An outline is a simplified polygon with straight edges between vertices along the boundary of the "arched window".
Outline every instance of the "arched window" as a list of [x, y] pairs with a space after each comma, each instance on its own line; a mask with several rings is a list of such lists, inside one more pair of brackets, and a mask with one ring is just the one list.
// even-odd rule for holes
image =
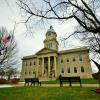
[[30, 62], [30, 66], [32, 66], [32, 62]]
[[64, 68], [61, 68], [61, 73], [64, 73]]
[[84, 72], [84, 68], [85, 67], [81, 66], [81, 72]]
[[69, 61], [68, 57], [66, 61], [69, 62]]
[[48, 49], [48, 45], [47, 43], [47, 47]]
[[51, 44], [51, 49], [52, 47], [52, 42]]
[[26, 74], [27, 74], [26, 70], [25, 73]]
[[77, 69], [78, 68], [74, 67], [74, 73], [77, 73]]
[[73, 62], [75, 62], [75, 57], [73, 57]]
[[63, 59], [61, 59], [61, 63], [63, 63]]
[[79, 60], [80, 61], [82, 61], [82, 57], [80, 55]]
[[58, 49], [58, 46], [56, 44], [56, 49]]
[[51, 45], [51, 44], [49, 42], [48, 47], [49, 49]]
[[36, 74], [35, 70], [34, 72], [33, 70], [33, 74]]
[[68, 73], [70, 73], [70, 67], [68, 67], [67, 70]]
[[39, 66], [41, 63], [41, 61], [39, 61]]
[[26, 61], [26, 65], [27, 67], [27, 63]]
[[31, 71], [29, 71], [29, 74], [31, 74]]
[[34, 60], [34, 65], [36, 65], [36, 62]]

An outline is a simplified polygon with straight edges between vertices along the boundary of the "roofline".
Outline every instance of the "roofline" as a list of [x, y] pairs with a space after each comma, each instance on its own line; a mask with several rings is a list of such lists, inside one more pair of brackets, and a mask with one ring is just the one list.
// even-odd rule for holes
[[32, 55], [28, 56], [24, 56], [22, 59], [22, 60], [33, 59], [31, 58], [36, 58], [36, 55]]
[[[58, 51], [47, 48], [43, 48], [36, 53], [35, 55], [25, 56], [21, 59], [23, 60], [32, 59], [33, 58], [37, 58], [37, 55], [41, 55], [42, 54], [37, 54], [44, 49], [52, 50], [53, 51], [58, 54], [59, 54], [72, 53], [82, 51], [88, 51], [90, 50], [86, 47], [82, 48], [79, 48], [66, 50], [56, 52]], [[48, 54], [46, 53], [41, 53], [44, 54]], [[49, 52], [48, 51], [48, 53], [49, 53]], [[50, 51], [50, 53], [51, 53], [51, 52]]]
[[82, 51], [89, 51], [89, 49], [85, 47], [83, 48], [79, 48], [66, 50], [60, 51], [57, 53], [59, 54], [72, 53]]
[[[58, 52], [57, 51], [52, 49], [47, 48], [43, 48], [37, 52], [36, 55], [40, 55], [38, 53], [44, 49], [46, 49], [50, 50], [54, 52]], [[45, 54], [47, 53], [43, 53], [41, 54]], [[49, 52], [48, 51], [48, 53], [49, 53]], [[51, 52], [50, 51], [50, 53], [51, 53]]]

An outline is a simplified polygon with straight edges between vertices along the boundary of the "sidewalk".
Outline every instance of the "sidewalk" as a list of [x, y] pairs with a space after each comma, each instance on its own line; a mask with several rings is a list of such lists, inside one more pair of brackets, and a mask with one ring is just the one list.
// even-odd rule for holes
[[[42, 84], [42, 87], [60, 87], [60, 84]], [[82, 84], [82, 87], [99, 87], [99, 84]], [[12, 85], [15, 86], [24, 86], [24, 82], [21, 82], [17, 85]], [[80, 84], [72, 84], [72, 86], [80, 86]], [[63, 86], [65, 86], [69, 87], [69, 84], [63, 84]], [[37, 87], [37, 84], [36, 85]]]
[[[46, 87], [60, 87], [60, 84], [44, 84], [41, 86]], [[82, 87], [99, 87], [99, 85], [97, 84], [82, 84]], [[80, 84], [72, 84], [72, 86], [80, 86]], [[69, 87], [69, 84], [63, 84], [63, 86], [65, 86]]]
[[[9, 87], [17, 87], [24, 86], [24, 82], [20, 82], [19, 84], [9, 85], [8, 84], [0, 85], [0, 88]], [[60, 87], [60, 84], [42, 84], [42, 87]], [[82, 84], [82, 87], [99, 87], [99, 84]], [[80, 84], [72, 84], [72, 86], [80, 86]], [[63, 84], [63, 86], [65, 86], [69, 87], [69, 84]], [[37, 84], [36, 85], [37, 87]]]

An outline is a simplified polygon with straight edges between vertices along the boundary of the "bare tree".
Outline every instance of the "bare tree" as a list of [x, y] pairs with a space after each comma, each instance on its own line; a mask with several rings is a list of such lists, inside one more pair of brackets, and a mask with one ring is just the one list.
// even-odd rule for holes
[[64, 41], [68, 39], [70, 37], [74, 35], [76, 37], [77, 37], [87, 45], [94, 54], [98, 55], [99, 59], [100, 57], [100, 14], [99, 16], [100, 8], [100, 0], [39, 0], [39, 2], [31, 0], [18, 0], [18, 2], [17, 3], [22, 12], [22, 15], [24, 12], [24, 15], [23, 15], [25, 19], [24, 23], [37, 22], [43, 22], [48, 20], [55, 19], [63, 22], [71, 19], [75, 19], [77, 21], [78, 25], [76, 28], [75, 32], [73, 33], [69, 36], [62, 39]]
[[5, 72], [3, 68], [0, 68], [0, 73], [1, 79], [5, 74]]
[[[23, 17], [26, 18], [25, 21], [25, 23], [27, 23], [31, 21], [34, 22], [38, 21], [41, 22], [46, 21], [50, 19], [56, 19], [60, 21], [66, 21], [70, 19], [75, 19], [77, 22], [79, 26], [78, 27], [73, 34], [70, 35], [72, 36], [74, 34], [78, 36], [82, 41], [85, 40], [84, 42], [89, 46], [91, 50], [96, 52], [96, 53], [100, 54], [100, 22], [99, 17], [100, 19], [99, 13], [98, 15], [100, 8], [100, 0], [41, 0], [38, 2], [31, 0], [18, 0], [17, 4], [18, 4], [22, 12], [24, 12], [25, 16]], [[64, 40], [64, 41], [68, 39], [68, 37], [66, 37], [62, 39]]]
[[10, 67], [9, 66], [7, 70], [6, 68], [6, 76], [8, 76], [8, 80], [10, 80], [11, 77], [18, 73], [18, 72], [17, 68]]
[[[7, 29], [3, 27], [1, 27], [0, 30], [0, 71], [5, 72], [7, 68], [8, 69], [9, 68], [10, 70], [12, 66], [13, 67], [18, 63], [17, 54], [18, 50], [17, 49], [17, 44], [14, 38], [14, 36], [13, 31], [7, 31]], [[1, 75], [2, 77], [2, 72]]]

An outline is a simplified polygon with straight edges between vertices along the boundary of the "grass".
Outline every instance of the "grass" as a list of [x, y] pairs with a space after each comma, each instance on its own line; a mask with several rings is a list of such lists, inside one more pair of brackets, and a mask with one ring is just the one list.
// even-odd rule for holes
[[[92, 79], [81, 79], [82, 84], [98, 84], [98, 80]], [[44, 81], [41, 83], [46, 84], [59, 84], [59, 80], [53, 80], [49, 81]], [[79, 84], [79, 82], [78, 82], [74, 82], [72, 83]], [[66, 83], [70, 84], [67, 82], [66, 82]]]
[[93, 91], [90, 90], [94, 89], [96, 88], [89, 88], [83, 87], [85, 88], [77, 87], [65, 87], [59, 88], [61, 87], [56, 88], [44, 87], [32, 87], [28, 86], [30, 87], [19, 87], [5, 88], [1, 88], [0, 91], [0, 100], [14, 100], [12, 99], [17, 100], [100, 100], [100, 94], [98, 94]]

